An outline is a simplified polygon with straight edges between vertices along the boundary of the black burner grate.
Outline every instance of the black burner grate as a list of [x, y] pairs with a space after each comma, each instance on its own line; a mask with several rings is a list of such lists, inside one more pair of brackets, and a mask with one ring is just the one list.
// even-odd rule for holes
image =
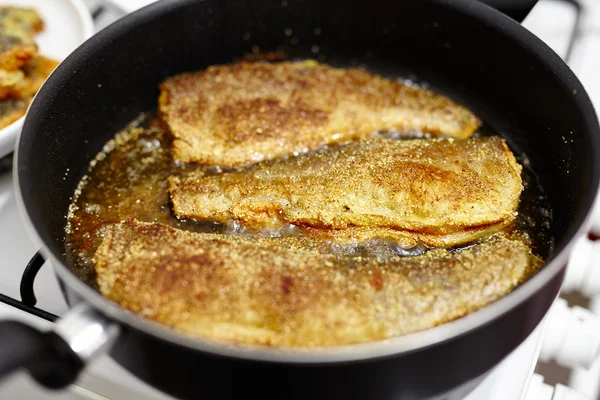
[[10, 172], [12, 170], [13, 158], [13, 153], [10, 153], [10, 154], [2, 158], [0, 158], [0, 175]]

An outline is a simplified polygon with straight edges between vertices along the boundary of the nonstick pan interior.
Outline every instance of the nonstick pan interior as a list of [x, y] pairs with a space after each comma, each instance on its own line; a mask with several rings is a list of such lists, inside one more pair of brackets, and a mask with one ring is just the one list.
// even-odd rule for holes
[[382, 74], [412, 78], [425, 82], [475, 111], [493, 130], [507, 138], [515, 150], [527, 155], [547, 194], [553, 211], [552, 231], [558, 251], [566, 245], [583, 221], [593, 201], [599, 167], [595, 152], [598, 148], [597, 121], [583, 89], [556, 55], [518, 27], [493, 23], [500, 16], [483, 7], [472, 7], [469, 1], [416, 0], [397, 2], [379, 0], [351, 3], [343, 1], [200, 1], [165, 1], [130, 15], [92, 38], [59, 67], [39, 93], [30, 110], [18, 146], [18, 177], [25, 208], [37, 233], [57, 260], [64, 260], [64, 232], [67, 210], [76, 186], [91, 160], [107, 140], [137, 115], [156, 106], [159, 82], [172, 74], [204, 68], [209, 65], [230, 62], [252, 52], [283, 51], [291, 58], [308, 56], [339, 66], [360, 65]]

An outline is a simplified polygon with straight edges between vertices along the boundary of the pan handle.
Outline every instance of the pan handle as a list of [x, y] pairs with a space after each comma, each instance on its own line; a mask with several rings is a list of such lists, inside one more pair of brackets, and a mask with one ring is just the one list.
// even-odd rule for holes
[[537, 2], [537, 0], [479, 0], [490, 6], [502, 12], [517, 21], [522, 22]]
[[18, 321], [8, 320], [0, 321], [0, 379], [19, 369], [24, 368], [42, 385], [51, 389], [57, 389], [62, 388], [74, 382], [86, 363], [98, 355], [107, 352], [115, 342], [119, 334], [119, 327], [114, 323], [94, 310], [88, 305], [81, 303], [76, 306], [57, 322], [52, 331], [44, 332]]

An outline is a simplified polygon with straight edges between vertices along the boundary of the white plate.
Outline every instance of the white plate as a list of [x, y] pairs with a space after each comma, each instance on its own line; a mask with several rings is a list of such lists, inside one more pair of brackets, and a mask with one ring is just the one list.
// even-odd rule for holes
[[[40, 14], [45, 24], [45, 30], [36, 36], [36, 42], [39, 47], [39, 53], [57, 60], [62, 61], [76, 48], [91, 36], [94, 32], [93, 22], [90, 13], [81, 0], [0, 0], [0, 5], [11, 5], [35, 8]], [[15, 141], [23, 125], [25, 116], [10, 125], [0, 130], [0, 158], [13, 151]]]

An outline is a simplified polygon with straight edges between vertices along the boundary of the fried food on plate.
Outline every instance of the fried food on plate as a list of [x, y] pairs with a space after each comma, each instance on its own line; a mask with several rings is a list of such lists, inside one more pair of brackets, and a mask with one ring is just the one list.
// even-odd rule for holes
[[11, 71], [17, 70], [37, 54], [37, 46], [34, 39], [35, 34], [43, 30], [44, 24], [40, 16], [34, 9], [6, 6], [0, 8], [0, 69]]
[[58, 65], [57, 61], [38, 54], [20, 69], [14, 71], [0, 70], [0, 99], [4, 99], [9, 97], [14, 98], [30, 98], [34, 96], [48, 77]]
[[53, 59], [41, 55], [37, 55], [31, 61], [22, 67], [25, 77], [18, 87], [18, 91], [21, 96], [34, 96], [48, 77], [54, 70], [58, 66], [59, 62]]
[[30, 99], [26, 98], [8, 98], [0, 100], [0, 129], [1, 129], [11, 124], [20, 118], [24, 115], [27, 109]]
[[31, 100], [46, 79], [58, 64], [58, 62], [42, 55], [38, 54], [38, 49], [34, 35], [44, 29], [44, 23], [39, 14], [34, 9], [8, 6], [0, 7], [0, 129], [4, 128], [16, 121], [24, 115]]

